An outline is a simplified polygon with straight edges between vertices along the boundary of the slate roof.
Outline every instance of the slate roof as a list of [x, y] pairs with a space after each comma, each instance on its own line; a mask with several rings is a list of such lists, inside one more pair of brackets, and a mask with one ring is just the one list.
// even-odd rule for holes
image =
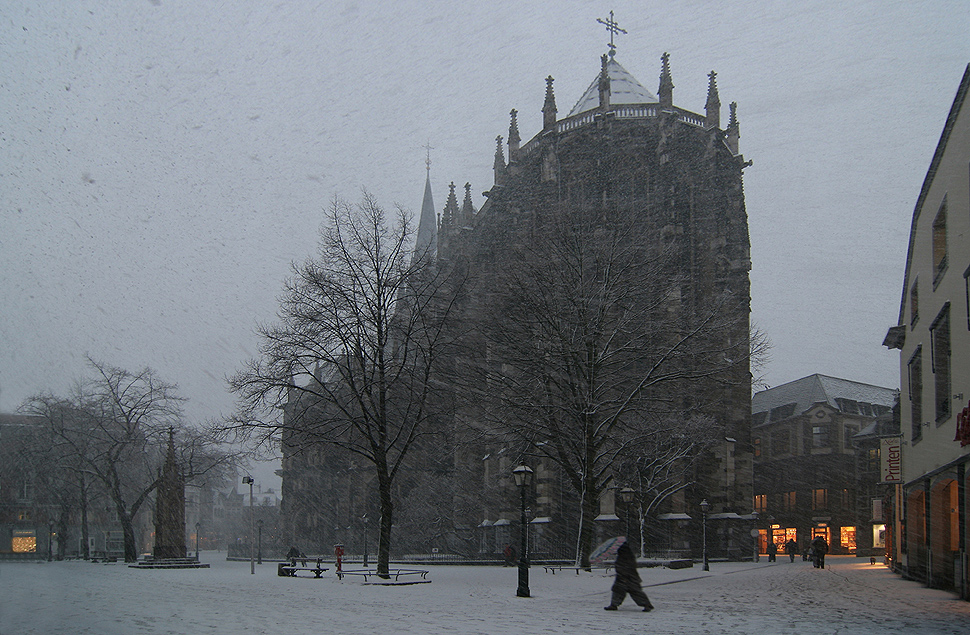
[[894, 405], [898, 390], [817, 374], [756, 393], [752, 398], [753, 425], [757, 426], [784, 419], [802, 414], [817, 404], [824, 403], [841, 412], [866, 416], [876, 416], [884, 413]]
[[[610, 105], [651, 104], [659, 103], [658, 98], [643, 86], [625, 69], [624, 69], [612, 56], [607, 63], [607, 73], [610, 79], [611, 92], [610, 99]], [[599, 72], [588, 89], [568, 114], [570, 116], [598, 108], [599, 104]]]

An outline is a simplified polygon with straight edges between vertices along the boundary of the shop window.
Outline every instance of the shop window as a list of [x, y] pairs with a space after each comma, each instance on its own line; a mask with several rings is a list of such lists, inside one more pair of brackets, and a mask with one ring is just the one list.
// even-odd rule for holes
[[934, 376], [935, 388], [936, 422], [941, 423], [949, 418], [951, 414], [951, 376], [950, 353], [950, 302], [946, 303], [930, 328], [932, 347], [932, 354], [931, 359]]
[[913, 443], [921, 439], [922, 429], [922, 353], [921, 346], [918, 346], [914, 352], [908, 363], [909, 394], [911, 410], [911, 435]]
[[12, 538], [12, 551], [15, 553], [35, 553], [37, 550], [37, 542], [34, 530], [14, 530]]
[[856, 527], [852, 526], [848, 527], [842, 526], [840, 534], [840, 544], [842, 548], [850, 553], [854, 553], [856, 550]]
[[871, 472], [877, 472], [880, 468], [880, 448], [870, 448], [867, 452], [866, 462], [867, 460], [866, 471]]
[[812, 510], [824, 510], [828, 509], [827, 489], [814, 489], [813, 491]]

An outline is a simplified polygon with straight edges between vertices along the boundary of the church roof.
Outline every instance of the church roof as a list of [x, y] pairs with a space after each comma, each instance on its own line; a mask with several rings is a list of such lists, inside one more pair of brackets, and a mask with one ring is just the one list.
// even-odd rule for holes
[[437, 219], [432, 198], [432, 191], [430, 181], [430, 168], [427, 177], [415, 244], [415, 250], [412, 258], [415, 259], [427, 256], [433, 258], [436, 250], [437, 230]]
[[835, 409], [847, 414], [859, 414], [869, 416], [876, 416], [886, 413], [893, 407], [896, 397], [896, 390], [819, 374], [815, 374], [807, 377], [756, 393], [752, 398], [753, 424], [757, 426], [802, 414], [817, 404], [824, 403]]
[[[610, 80], [610, 105], [651, 104], [659, 103], [658, 98], [641, 84], [611, 56], [607, 63], [607, 74]], [[567, 116], [571, 116], [595, 109], [599, 106], [599, 75], [598, 73], [587, 90]]]

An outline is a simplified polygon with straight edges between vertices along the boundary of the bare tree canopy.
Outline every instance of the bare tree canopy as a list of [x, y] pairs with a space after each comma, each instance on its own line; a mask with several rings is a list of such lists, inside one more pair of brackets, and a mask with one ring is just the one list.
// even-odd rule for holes
[[445, 325], [461, 282], [456, 275], [444, 276], [426, 254], [412, 254], [413, 231], [409, 214], [399, 208], [393, 220], [388, 218], [383, 208], [365, 190], [359, 203], [353, 204], [334, 198], [329, 208], [317, 256], [293, 267], [293, 275], [284, 288], [277, 324], [260, 327], [261, 355], [230, 379], [231, 390], [239, 397], [239, 410], [223, 430], [237, 432], [263, 443], [283, 442], [284, 455], [311, 446], [330, 443], [373, 465], [379, 490], [381, 515], [378, 560], [379, 572], [387, 573], [393, 512], [390, 488], [418, 438], [431, 430], [429, 425], [436, 413], [432, 378], [451, 344]]
[[124, 536], [125, 561], [137, 561], [137, 547], [133, 519], [158, 486], [164, 451], [170, 431], [175, 433], [182, 473], [186, 479], [227, 468], [235, 457], [220, 448], [208, 437], [183, 422], [181, 407], [183, 400], [177, 395], [177, 387], [160, 379], [156, 372], [149, 367], [135, 373], [88, 358], [94, 376], [78, 382], [69, 397], [61, 397], [49, 394], [36, 395], [25, 402], [20, 410], [43, 420], [63, 467], [77, 475], [81, 495], [82, 517], [87, 503], [86, 487], [90, 479], [98, 482], [113, 505]]
[[[592, 523], [600, 495], [618, 475], [619, 465], [652, 447], [648, 462], [676, 464], [683, 475], [681, 464], [697, 455], [696, 437], [689, 442], [679, 439], [687, 420], [711, 422], [703, 416], [718, 398], [718, 387], [748, 382], [749, 337], [745, 294], [734, 295], [728, 288], [698, 290], [687, 277], [678, 244], [648, 231], [635, 212], [614, 211], [607, 217], [601, 207], [562, 207], [536, 213], [536, 229], [526, 242], [513, 246], [491, 292], [498, 298], [482, 329], [487, 340], [488, 360], [482, 366], [489, 382], [502, 387], [485, 396], [486, 402], [498, 394], [499, 408], [484, 410], [496, 414], [494, 425], [524, 441], [533, 453], [559, 465], [581, 501], [578, 558], [587, 567], [593, 538]], [[669, 496], [669, 484], [656, 491]]]

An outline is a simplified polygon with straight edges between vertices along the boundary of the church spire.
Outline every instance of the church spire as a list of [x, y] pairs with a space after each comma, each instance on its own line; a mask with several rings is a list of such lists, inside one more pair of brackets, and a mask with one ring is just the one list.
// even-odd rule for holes
[[608, 56], [605, 54], [601, 56], [601, 70], [599, 78], [599, 106], [602, 112], [608, 111], [610, 107], [611, 85], [611, 81], [608, 72]]
[[467, 226], [471, 225], [475, 212], [472, 202], [470, 193], [471, 187], [470, 183], [465, 183], [465, 194], [462, 206], [460, 218], [460, 224], [463, 226]]
[[455, 185], [453, 181], [449, 185], [449, 193], [442, 215], [442, 227], [453, 227], [456, 223], [459, 211], [457, 200], [455, 193]]
[[658, 93], [659, 102], [661, 110], [673, 108], [672, 93], [674, 87], [671, 76], [669, 61], [669, 53], [665, 52], [661, 55], [662, 64], [662, 68]]
[[705, 127], [709, 129], [714, 128], [719, 128], [720, 124], [720, 104], [716, 80], [716, 73], [712, 70], [709, 75], [709, 83], [707, 101], [705, 106], [706, 112], [706, 116]]
[[728, 125], [726, 131], [726, 143], [732, 154], [736, 156], [739, 154], [739, 126], [737, 118], [737, 102], [731, 102], [729, 107], [730, 111], [730, 116]]
[[437, 244], [437, 238], [436, 215], [433, 202], [430, 180], [430, 169], [431, 165], [430, 154], [431, 145], [425, 145], [427, 151], [426, 166], [427, 171], [425, 189], [421, 209], [412, 262], [422, 258], [434, 258]]
[[556, 124], [557, 110], [553, 87], [554, 78], [551, 75], [546, 78], [546, 91], [544, 104], [542, 108], [543, 118], [543, 130], [548, 131], [554, 129]]
[[506, 166], [502, 143], [503, 139], [501, 135], [496, 137], [496, 147], [493, 165], [494, 175], [494, 184], [501, 185], [505, 183]]
[[521, 140], [520, 137], [517, 122], [517, 110], [513, 108], [510, 112], [510, 122], [508, 139], [509, 153], [509, 163], [512, 163], [517, 157]]

